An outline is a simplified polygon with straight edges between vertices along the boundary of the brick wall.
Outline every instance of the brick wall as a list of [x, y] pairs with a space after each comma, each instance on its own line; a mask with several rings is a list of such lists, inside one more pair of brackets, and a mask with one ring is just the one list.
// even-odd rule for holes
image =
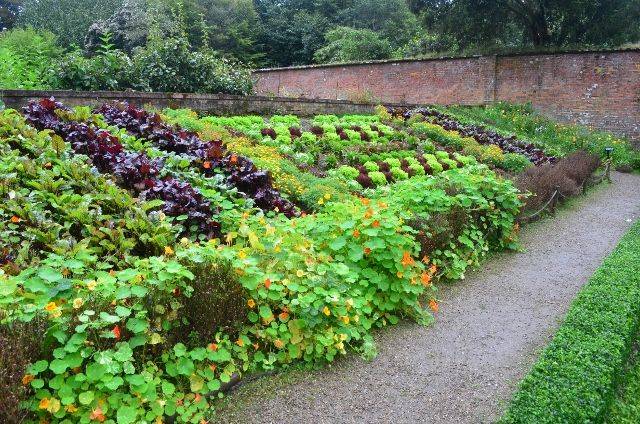
[[257, 93], [310, 98], [430, 104], [483, 104], [496, 101], [531, 102], [538, 110], [561, 120], [577, 122], [614, 132], [638, 140], [640, 136], [640, 49], [623, 51], [541, 54], [371, 62], [359, 64], [315, 66], [260, 70], [255, 72]]
[[69, 106], [97, 106], [110, 101], [127, 101], [138, 106], [150, 106], [156, 108], [188, 108], [204, 114], [215, 115], [244, 115], [248, 114], [267, 115], [291, 113], [306, 117], [321, 114], [373, 113], [374, 106], [370, 103], [358, 103], [345, 101], [321, 99], [287, 98], [277, 98], [265, 96], [245, 96], [202, 94], [127, 92], [116, 92], [102, 91], [98, 92], [66, 91], [0, 90], [0, 98], [8, 108], [19, 109], [30, 101], [52, 96]]

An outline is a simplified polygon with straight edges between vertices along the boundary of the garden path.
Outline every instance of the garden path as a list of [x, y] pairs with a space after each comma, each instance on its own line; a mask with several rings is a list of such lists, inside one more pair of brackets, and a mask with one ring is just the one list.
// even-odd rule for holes
[[519, 381], [531, 367], [540, 351], [549, 341], [569, 307], [570, 302], [632, 223], [640, 217], [640, 175], [613, 173], [614, 185], [596, 189], [573, 206], [560, 211], [555, 218], [527, 226], [522, 233], [523, 252], [499, 254], [487, 261], [479, 270], [469, 273], [466, 280], [440, 290], [441, 306], [434, 325], [423, 327], [407, 322], [380, 332], [377, 337], [378, 355], [371, 363], [353, 355], [319, 371], [305, 373], [283, 384], [274, 376], [266, 395], [255, 395], [263, 381], [245, 385], [229, 399], [232, 406], [237, 399], [242, 406], [226, 408], [219, 417], [223, 423], [493, 423], [504, 410]]

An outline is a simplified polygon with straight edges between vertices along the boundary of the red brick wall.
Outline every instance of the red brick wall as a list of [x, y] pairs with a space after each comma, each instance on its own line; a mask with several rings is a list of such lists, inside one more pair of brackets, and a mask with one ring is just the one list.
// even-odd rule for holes
[[577, 122], [640, 139], [640, 50], [497, 56], [406, 61], [397, 61], [260, 70], [255, 73], [257, 94], [299, 97], [382, 102], [397, 102], [427, 104], [481, 104], [495, 101], [530, 102], [539, 110], [560, 119]]

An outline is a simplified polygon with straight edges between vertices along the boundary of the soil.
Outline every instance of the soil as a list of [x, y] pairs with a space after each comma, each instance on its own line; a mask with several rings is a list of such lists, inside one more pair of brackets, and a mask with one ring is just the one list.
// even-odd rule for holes
[[521, 235], [522, 251], [497, 254], [477, 270], [468, 274], [466, 280], [441, 288], [438, 296], [441, 301], [435, 324], [426, 328], [407, 321], [377, 334], [378, 357], [368, 363], [354, 354], [318, 371], [297, 372], [294, 378], [276, 377], [266, 383], [258, 381], [244, 386], [229, 398], [229, 405], [215, 417], [218, 422], [239, 423], [494, 423], [504, 411], [518, 383], [530, 368], [563, 319], [573, 298], [631, 225], [640, 217], [640, 175], [613, 173], [613, 185], [597, 188], [551, 218], [524, 228]]

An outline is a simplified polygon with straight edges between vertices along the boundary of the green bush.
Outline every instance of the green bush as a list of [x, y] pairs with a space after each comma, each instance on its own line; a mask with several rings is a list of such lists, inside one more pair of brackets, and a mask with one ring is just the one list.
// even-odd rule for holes
[[612, 254], [607, 258], [574, 300], [564, 322], [553, 339], [531, 371], [522, 381], [501, 423], [520, 423], [601, 422], [614, 395], [616, 384], [622, 374], [640, 323], [640, 220], [631, 229], [622, 239]]
[[210, 52], [193, 51], [187, 40], [183, 38], [170, 38], [151, 42], [143, 48], [137, 50], [133, 57], [133, 73], [141, 79], [134, 84], [140, 89], [153, 91], [197, 93], [214, 93], [223, 92], [231, 94], [249, 94], [252, 89], [252, 82], [249, 71], [239, 64], [217, 56]]

